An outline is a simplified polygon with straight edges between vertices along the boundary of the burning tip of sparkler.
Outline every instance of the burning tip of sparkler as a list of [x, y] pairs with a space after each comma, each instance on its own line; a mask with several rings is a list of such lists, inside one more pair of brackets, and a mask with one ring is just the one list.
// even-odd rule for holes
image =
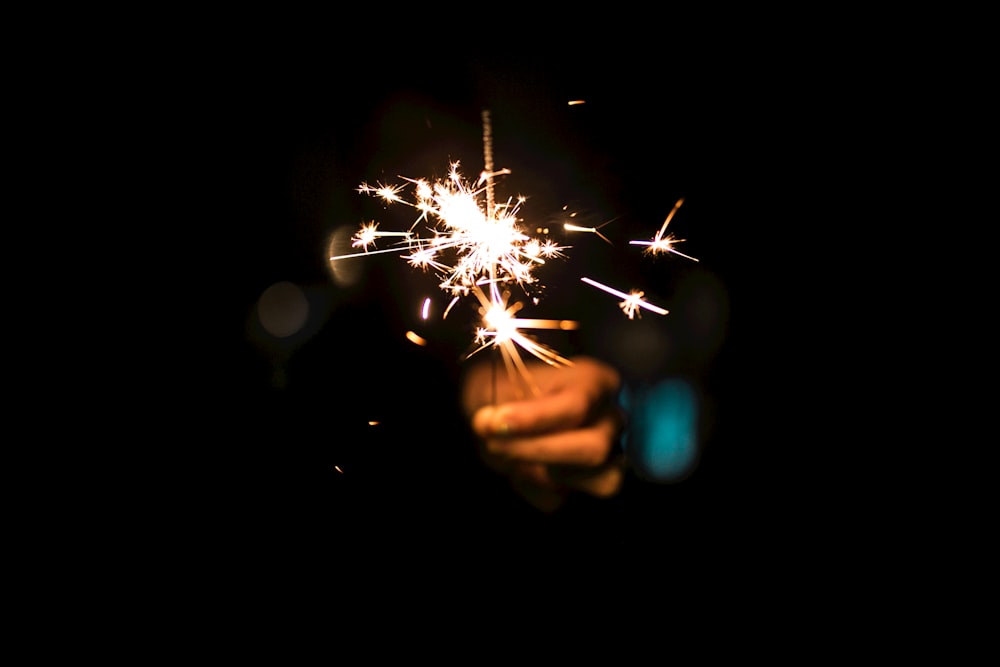
[[338, 472], [342, 474], [343, 474], [344, 471], [341, 469], [339, 465], [334, 465], [333, 468]]
[[575, 100], [571, 100], [567, 102], [568, 106], [570, 106], [581, 105], [585, 103], [585, 100], [579, 99]]

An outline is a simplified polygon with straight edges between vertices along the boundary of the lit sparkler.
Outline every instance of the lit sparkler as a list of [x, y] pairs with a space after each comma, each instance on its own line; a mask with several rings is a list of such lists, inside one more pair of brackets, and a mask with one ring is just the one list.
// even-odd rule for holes
[[[516, 284], [527, 292], [536, 281], [533, 271], [550, 259], [562, 256], [566, 248], [549, 239], [533, 238], [524, 231], [519, 218], [523, 197], [496, 202], [494, 187], [495, 177], [511, 173], [508, 169], [493, 170], [491, 131], [488, 112], [484, 112], [484, 169], [475, 183], [468, 181], [462, 176], [459, 162], [452, 162], [448, 178], [435, 182], [419, 179], [404, 178], [404, 185], [363, 184], [357, 189], [361, 193], [379, 197], [388, 204], [402, 204], [415, 208], [419, 214], [406, 232], [380, 231], [375, 221], [363, 224], [352, 240], [352, 247], [364, 249], [356, 253], [329, 257], [331, 261], [384, 252], [398, 252], [412, 267], [435, 271], [441, 279], [439, 287], [453, 298], [444, 312], [445, 317], [459, 299], [472, 294], [479, 300], [482, 325], [476, 330], [475, 341], [479, 346], [469, 356], [490, 346], [499, 349], [508, 371], [517, 374], [531, 387], [526, 365], [520, 355], [519, 348], [550, 365], [568, 365], [572, 362], [524, 333], [525, 329], [574, 329], [578, 325], [573, 321], [518, 318], [514, 316], [524, 306], [522, 302], [510, 302], [510, 292], [505, 286]], [[397, 237], [393, 248], [374, 249], [382, 237]], [[402, 195], [408, 184], [412, 186], [414, 198], [411, 202]], [[426, 229], [429, 236], [419, 235]]]
[[[463, 178], [458, 161], [451, 164], [448, 178], [433, 182], [402, 177], [405, 184], [360, 184], [359, 193], [380, 197], [387, 205], [400, 204], [414, 208], [418, 214], [407, 231], [381, 231], [375, 221], [364, 223], [352, 239], [352, 246], [360, 252], [331, 256], [330, 261], [389, 252], [399, 253], [412, 267], [435, 271], [441, 280], [438, 286], [452, 297], [442, 316], [446, 317], [454, 305], [471, 294], [478, 300], [482, 321], [474, 336], [476, 346], [467, 358], [487, 348], [497, 349], [511, 377], [520, 377], [528, 388], [537, 393], [519, 350], [523, 350], [549, 365], [572, 365], [572, 361], [523, 332], [528, 329], [577, 329], [577, 322], [568, 320], [531, 319], [515, 317], [525, 303], [511, 300], [510, 285], [516, 285], [527, 291], [536, 281], [533, 271], [549, 259], [563, 256], [566, 246], [528, 236], [518, 218], [524, 197], [497, 202], [495, 196], [495, 177], [511, 173], [508, 169], [494, 170], [489, 112], [483, 111], [484, 169], [474, 183]], [[630, 320], [644, 309], [663, 315], [669, 312], [644, 300], [642, 291], [625, 293], [586, 277], [581, 281], [623, 299], [619, 306]], [[634, 241], [630, 243], [647, 246], [647, 253], [670, 252], [698, 261], [673, 249], [672, 244], [680, 241], [664, 233], [684, 198], [679, 199], [652, 241]], [[594, 233], [610, 245], [611, 241], [598, 230], [610, 221], [594, 228], [565, 223], [565, 231]], [[392, 248], [375, 249], [380, 238], [396, 238]], [[408, 185], [413, 188], [413, 201], [402, 196]], [[429, 302], [424, 302], [423, 317], [427, 317]], [[419, 235], [425, 229], [430, 236]]]

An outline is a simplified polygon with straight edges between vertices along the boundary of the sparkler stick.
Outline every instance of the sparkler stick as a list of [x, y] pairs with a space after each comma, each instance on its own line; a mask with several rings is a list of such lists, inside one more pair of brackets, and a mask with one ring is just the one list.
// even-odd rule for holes
[[483, 110], [481, 115], [483, 123], [484, 170], [481, 176], [481, 182], [485, 177], [486, 183], [487, 206], [486, 210], [487, 218], [492, 218], [494, 211], [494, 193], [492, 139], [492, 128], [489, 110]]

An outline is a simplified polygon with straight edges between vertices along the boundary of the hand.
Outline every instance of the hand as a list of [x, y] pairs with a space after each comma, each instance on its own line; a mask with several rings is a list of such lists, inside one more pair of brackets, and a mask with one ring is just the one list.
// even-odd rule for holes
[[528, 365], [530, 382], [536, 390], [525, 398], [521, 379], [509, 377], [503, 364], [494, 369], [491, 363], [480, 363], [468, 371], [462, 380], [462, 404], [474, 432], [479, 437], [479, 454], [489, 467], [508, 477], [514, 490], [536, 507], [547, 512], [555, 511], [574, 490], [604, 498], [614, 496], [621, 488], [624, 476], [624, 460], [617, 445], [624, 423], [624, 416], [617, 402], [621, 381], [619, 373], [603, 362], [587, 357], [577, 357], [571, 366], [556, 367], [537, 362]]

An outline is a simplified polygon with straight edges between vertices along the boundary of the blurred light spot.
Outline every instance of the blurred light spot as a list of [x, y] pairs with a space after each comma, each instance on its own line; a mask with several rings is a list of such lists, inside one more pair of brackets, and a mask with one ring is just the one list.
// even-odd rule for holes
[[405, 335], [407, 339], [415, 344], [422, 346], [427, 346], [427, 341], [411, 330], [408, 330]]
[[[343, 287], [351, 286], [357, 283], [361, 276], [365, 257], [352, 257], [328, 261], [333, 280], [339, 285]], [[330, 236], [327, 252], [329, 257], [353, 254], [359, 251], [351, 245], [356, 228], [347, 225], [343, 225], [335, 230]]]
[[579, 99], [581, 100], [570, 100], [568, 103], [569, 106], [580, 105], [584, 104], [586, 100]]
[[309, 304], [302, 290], [296, 284], [286, 281], [281, 281], [270, 286], [261, 295], [257, 303], [257, 313], [262, 326], [267, 332], [276, 337], [282, 338], [287, 337], [299, 332], [306, 323], [309, 313]]
[[422, 309], [422, 319], [427, 320], [428, 318], [431, 301], [430, 298], [425, 298]]
[[698, 439], [697, 429], [699, 406], [697, 394], [685, 379], [672, 378], [661, 381], [648, 390], [623, 396], [626, 407], [630, 414], [629, 437], [627, 445], [630, 459], [637, 468], [647, 476], [661, 482], [677, 481], [692, 471], [697, 459]]
[[670, 333], [665, 324], [650, 318], [644, 318], [640, 320], [623, 320], [615, 324], [608, 336], [613, 337], [616, 361], [626, 373], [641, 378], [657, 377], [661, 370], [674, 351], [674, 347]]
[[371, 420], [367, 423], [371, 426], [375, 426], [379, 424], [380, 422], [376, 420]]

